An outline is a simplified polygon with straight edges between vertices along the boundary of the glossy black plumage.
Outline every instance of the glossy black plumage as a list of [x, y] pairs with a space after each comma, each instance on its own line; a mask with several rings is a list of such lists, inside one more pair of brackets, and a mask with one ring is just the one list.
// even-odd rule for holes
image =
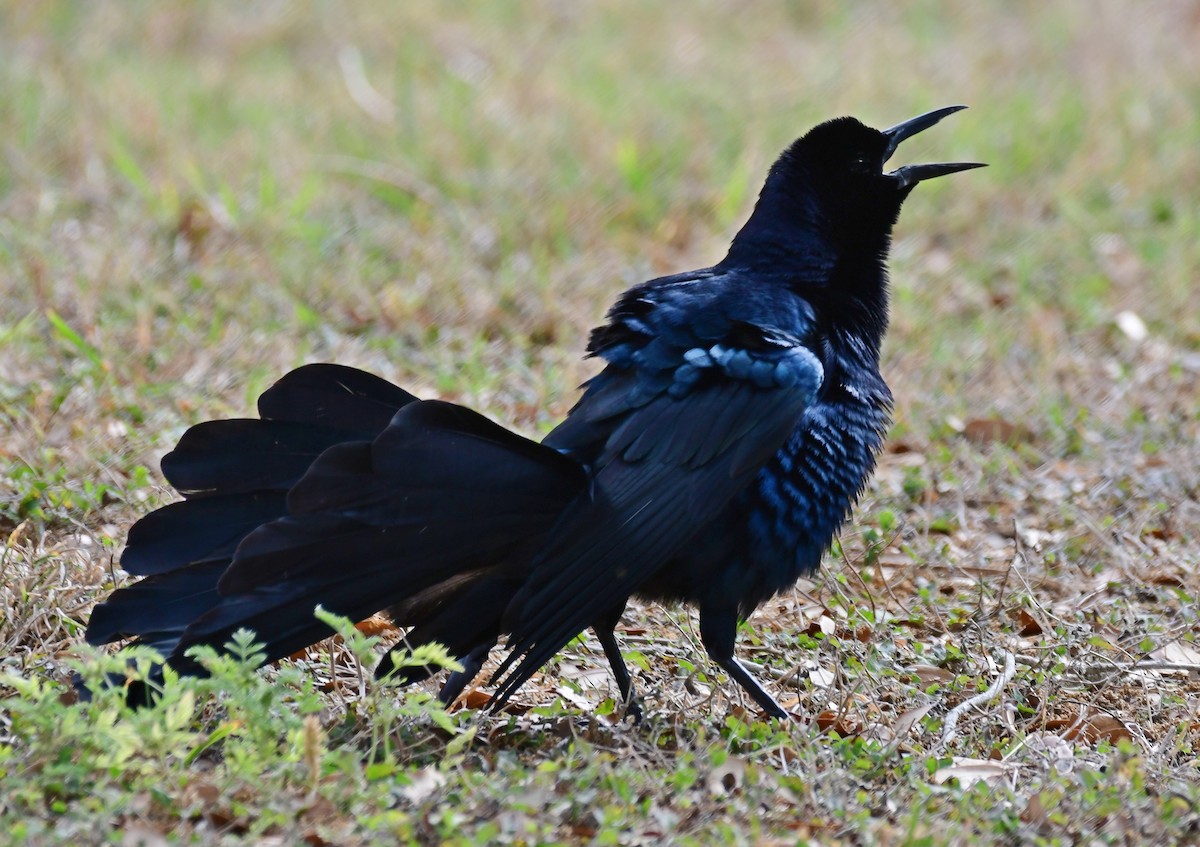
[[468, 666], [442, 690], [447, 699], [462, 690], [499, 638], [506, 636], [509, 651], [496, 676], [499, 706], [583, 628], [594, 627], [627, 701], [632, 685], [612, 632], [630, 596], [696, 604], [706, 650], [770, 715], [786, 714], [733, 658], [736, 627], [758, 604], [815, 569], [869, 477], [889, 422], [891, 395], [879, 372], [879, 349], [887, 323], [885, 255], [901, 204], [916, 182], [978, 165], [910, 165], [885, 174], [882, 165], [901, 141], [962, 107], [950, 107], [877, 132], [848, 117], [821, 125], [791, 145], [773, 166], [752, 215], [721, 262], [704, 270], [653, 280], [625, 292], [590, 339], [589, 352], [606, 363], [564, 421], [539, 445], [458, 406], [418, 399], [373, 376], [327, 364], [295, 370], [260, 398], [260, 420], [210, 422], [190, 429], [163, 462], [164, 475], [187, 499], [148, 515], [132, 529], [122, 564], [147, 578], [117, 592], [94, 612], [87, 636], [93, 644], [131, 637], [155, 645], [183, 672], [199, 672], [184, 653], [194, 644], [222, 645], [240, 626], [255, 629], [273, 660], [330, 634], [311, 614], [316, 604], [356, 619], [388, 607], [410, 645], [441, 641]]

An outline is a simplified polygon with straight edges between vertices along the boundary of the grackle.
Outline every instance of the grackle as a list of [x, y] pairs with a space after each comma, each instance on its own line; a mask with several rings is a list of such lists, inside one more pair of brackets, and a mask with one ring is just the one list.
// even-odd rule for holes
[[[505, 636], [508, 651], [493, 678], [497, 708], [568, 642], [589, 626], [596, 632], [626, 704], [638, 713], [614, 629], [630, 597], [698, 605], [701, 637], [708, 654], [772, 717], [787, 714], [734, 657], [736, 628], [758, 605], [815, 569], [867, 482], [890, 421], [891, 395], [878, 367], [888, 317], [886, 261], [891, 234], [904, 198], [923, 180], [981, 166], [975, 163], [918, 164], [883, 170], [898, 144], [961, 108], [952, 105], [879, 131], [847, 117], [824, 122], [790, 145], [772, 166], [754, 209], [722, 260], [712, 267], [651, 280], [624, 293], [589, 339], [588, 352], [605, 363], [563, 422], [538, 444], [460, 406], [416, 397], [370, 374], [335, 364], [311, 364], [287, 374], [258, 399], [259, 419], [210, 421], [190, 428], [162, 462], [163, 475], [185, 499], [148, 514], [132, 527], [121, 563], [141, 580], [118, 590], [94, 610], [85, 637], [94, 645], [127, 638], [156, 647], [181, 674], [204, 672], [186, 652], [194, 645], [222, 646], [240, 628], [254, 629], [270, 661], [286, 656], [331, 634], [312, 613], [318, 604], [357, 621], [385, 608], [406, 633], [402, 647], [441, 642], [466, 668], [446, 680], [441, 695], [448, 703], [477, 675], [490, 650]], [[376, 671], [410, 681], [428, 677], [429, 668], [397, 667], [388, 653]]]

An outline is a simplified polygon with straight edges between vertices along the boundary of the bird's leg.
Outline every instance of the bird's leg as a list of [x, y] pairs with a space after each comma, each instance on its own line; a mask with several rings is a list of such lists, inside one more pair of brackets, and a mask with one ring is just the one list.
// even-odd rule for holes
[[634, 697], [632, 679], [615, 636], [614, 630], [624, 610], [623, 605], [593, 624], [592, 628], [603, 649], [613, 672], [626, 712], [636, 723], [640, 723], [643, 716], [641, 705]]
[[464, 667], [462, 671], [455, 671], [450, 674], [439, 693], [439, 700], [445, 705], [450, 705], [459, 697], [467, 684], [477, 676], [491, 649], [495, 646], [496, 640], [492, 639], [479, 645], [464, 657], [460, 657], [460, 662]]
[[700, 612], [700, 629], [701, 639], [711, 659], [727, 672], [732, 679], [742, 686], [768, 715], [778, 718], [789, 718], [789, 714], [767, 693], [747, 670], [734, 658], [734, 647], [738, 622], [737, 608], [733, 606], [702, 606]]

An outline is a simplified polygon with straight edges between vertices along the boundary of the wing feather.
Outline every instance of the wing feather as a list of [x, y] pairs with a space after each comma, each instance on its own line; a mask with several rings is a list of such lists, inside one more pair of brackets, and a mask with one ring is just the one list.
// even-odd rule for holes
[[513, 602], [505, 625], [511, 630], [510, 653], [496, 673], [500, 705], [582, 629], [625, 599], [669, 562], [672, 555], [749, 483], [757, 468], [742, 461], [747, 441], [755, 446], [753, 453], [770, 453], [780, 448], [813, 398], [819, 377], [809, 381], [810, 390], [764, 388], [745, 380], [722, 378], [680, 399], [665, 393], [634, 412], [613, 432], [606, 455], [592, 483], [591, 496], [578, 498], [559, 521], [538, 556], [533, 573]]

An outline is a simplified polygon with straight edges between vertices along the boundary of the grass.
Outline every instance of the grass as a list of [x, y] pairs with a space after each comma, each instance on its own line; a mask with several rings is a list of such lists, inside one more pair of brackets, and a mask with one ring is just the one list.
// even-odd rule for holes
[[[1199, 20], [1188, 4], [980, 5], [952, 9], [924, 2], [875, 7], [715, 2], [679, 7], [606, 0], [593, 4], [204, 5], [43, 2], [8, 9], [0, 42], [0, 539], [0, 826], [27, 843], [365, 843], [381, 839], [435, 843], [1169, 843], [1195, 839], [1200, 806], [1196, 713], [1200, 402], [1200, 197]], [[908, 160], [978, 159], [991, 168], [920, 187], [903, 212], [893, 255], [894, 307], [884, 369], [898, 396], [897, 425], [876, 479], [822, 575], [764, 606], [741, 634], [741, 653], [804, 720], [788, 726], [761, 722], [697, 649], [694, 619], [683, 609], [630, 608], [622, 637], [650, 714], [638, 728], [617, 721], [597, 644], [575, 641], [503, 716], [437, 711], [427, 697], [359, 683], [357, 638], [255, 674], [252, 650], [205, 683], [180, 681], [165, 708], [133, 715], [110, 698], [86, 705], [62, 702], [72, 665], [104, 666], [80, 646], [89, 608], [124, 578], [116, 563], [129, 524], [170, 498], [156, 463], [190, 423], [250, 412], [256, 394], [296, 364], [330, 359], [372, 370], [421, 394], [463, 402], [533, 435], [560, 419], [592, 366], [580, 358], [587, 330], [628, 283], [714, 261], [748, 210], [765, 169], [782, 146], [820, 119], [850, 112], [879, 127], [953, 101], [973, 106], [903, 151]], [[953, 738], [942, 737], [953, 710], [980, 692], [993, 695], [962, 713]]]

